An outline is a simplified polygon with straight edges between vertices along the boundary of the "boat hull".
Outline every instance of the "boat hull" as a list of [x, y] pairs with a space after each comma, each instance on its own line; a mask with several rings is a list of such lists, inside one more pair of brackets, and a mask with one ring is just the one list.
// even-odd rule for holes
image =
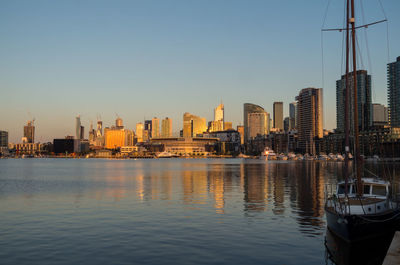
[[384, 213], [371, 215], [340, 215], [333, 211], [326, 209], [327, 223], [328, 228], [337, 235], [345, 240], [350, 241], [354, 241], [363, 240], [381, 235], [392, 232], [399, 228], [400, 218], [400, 208], [394, 210], [388, 211]]

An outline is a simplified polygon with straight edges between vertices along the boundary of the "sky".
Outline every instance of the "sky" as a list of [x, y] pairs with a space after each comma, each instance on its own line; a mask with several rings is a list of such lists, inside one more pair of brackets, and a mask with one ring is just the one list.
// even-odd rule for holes
[[[45, 142], [75, 134], [75, 116], [80, 115], [87, 134], [91, 120], [95, 124], [98, 117], [102, 118], [104, 127], [113, 125], [118, 114], [128, 129], [135, 129], [135, 124], [145, 119], [169, 117], [173, 119], [173, 131], [182, 129], [182, 118], [184, 111], [203, 117], [209, 121], [213, 119], [213, 109], [222, 101], [225, 106], [225, 121], [232, 121], [234, 126], [243, 124], [243, 103], [259, 104], [272, 114], [273, 101], [284, 101], [284, 116], [288, 115], [289, 104], [303, 87], [323, 87], [324, 103], [324, 127], [332, 130], [336, 125], [336, 108], [335, 83], [342, 73], [342, 32], [321, 32], [321, 28], [337, 28], [343, 25], [343, 1], [335, 0], [280, 1], [260, 0], [151, 0], [147, 1], [119, 0], [112, 1], [94, 0], [42, 1], [0, 0], [0, 130], [9, 131], [9, 142], [20, 142], [26, 122], [35, 117], [36, 141]], [[368, 28], [367, 43], [362, 29], [359, 34], [360, 64], [372, 74], [372, 103], [387, 104], [386, 65], [400, 55], [400, 0], [381, 0], [385, 13], [381, 10], [379, 0], [355, 0], [359, 23], [368, 23], [386, 18], [390, 21]]]

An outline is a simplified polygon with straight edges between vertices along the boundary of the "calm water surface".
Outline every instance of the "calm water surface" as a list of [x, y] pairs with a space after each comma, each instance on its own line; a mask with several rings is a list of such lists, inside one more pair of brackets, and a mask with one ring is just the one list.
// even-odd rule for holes
[[266, 162], [255, 160], [229, 159], [179, 159], [135, 160], [65, 159], [1, 159], [0, 164], [0, 264], [326, 264], [326, 253], [324, 243], [326, 228], [324, 210], [325, 184], [335, 184], [342, 173], [342, 163], [296, 162]]

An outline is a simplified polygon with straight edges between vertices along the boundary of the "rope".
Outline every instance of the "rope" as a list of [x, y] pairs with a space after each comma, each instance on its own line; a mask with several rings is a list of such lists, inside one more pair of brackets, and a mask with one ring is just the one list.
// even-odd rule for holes
[[359, 216], [360, 218], [370, 222], [375, 222], [377, 223], [389, 221], [399, 216], [400, 214], [400, 212], [390, 218], [382, 220], [376, 220], [364, 217], [360, 215]]

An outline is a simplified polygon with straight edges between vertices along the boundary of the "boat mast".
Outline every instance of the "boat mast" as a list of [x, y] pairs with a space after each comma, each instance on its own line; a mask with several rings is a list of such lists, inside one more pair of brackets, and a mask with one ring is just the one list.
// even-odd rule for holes
[[361, 160], [359, 146], [359, 140], [358, 111], [357, 88], [357, 81], [356, 50], [356, 40], [355, 17], [354, 0], [351, 0], [351, 16], [350, 20], [352, 35], [352, 48], [353, 70], [353, 79], [354, 101], [354, 130], [355, 152], [356, 177], [357, 179], [357, 195], [361, 197], [363, 193], [361, 179]]
[[349, 0], [347, 0], [346, 17], [346, 64], [345, 83], [346, 81], [345, 88], [345, 142], [345, 160], [344, 173], [345, 179], [345, 194], [347, 197], [348, 191], [348, 168], [350, 147], [349, 142], [349, 101], [350, 103], [349, 96], [350, 95], [349, 88], [350, 88], [349, 83], [349, 4], [350, 6]]

